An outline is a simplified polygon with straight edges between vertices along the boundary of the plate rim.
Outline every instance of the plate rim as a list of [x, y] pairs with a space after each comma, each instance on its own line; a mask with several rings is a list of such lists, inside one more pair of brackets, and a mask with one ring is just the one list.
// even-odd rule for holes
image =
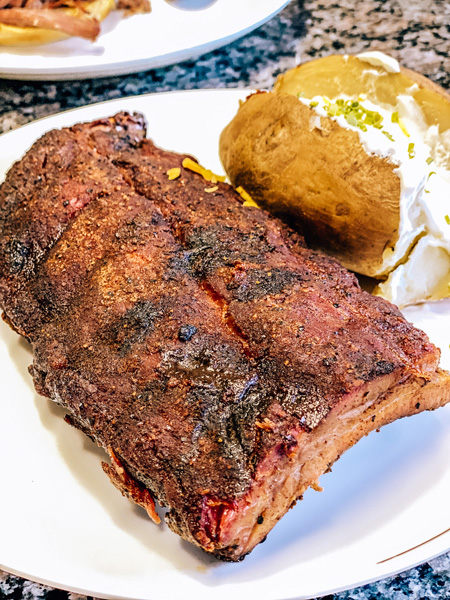
[[[248, 88], [210, 88], [208, 89], [195, 89], [143, 94], [99, 102], [70, 109], [44, 117], [1, 135], [0, 144], [5, 143], [5, 139], [18, 133], [22, 134], [27, 131], [44, 127], [38, 135], [41, 135], [50, 128], [46, 127], [48, 123], [52, 127], [52, 122], [60, 119], [68, 122], [57, 126], [66, 126], [73, 122], [72, 117], [89, 111], [120, 104], [131, 105], [137, 98], [141, 101], [166, 95], [174, 96], [193, 95], [197, 94], [204, 95], [218, 94], [238, 98], [254, 91]], [[448, 545], [445, 550], [440, 549], [438, 552], [419, 557], [413, 561], [407, 561], [406, 566], [402, 560], [392, 563], [393, 568], [387, 570], [381, 575], [376, 575], [370, 578], [365, 578], [347, 585], [339, 586], [319, 592], [321, 595], [334, 593], [362, 586], [394, 575], [403, 572], [445, 553], [450, 550], [450, 531], [444, 536]], [[44, 578], [40, 578], [10, 567], [1, 564], [0, 566], [3, 570], [42, 584], [82, 594], [92, 595], [92, 590], [67, 586], [63, 586], [60, 582], [53, 582]], [[95, 591], [95, 595], [101, 598], [115, 599], [132, 598], [133, 596], [110, 595]], [[317, 591], [314, 595], [300, 595], [295, 598], [313, 598], [317, 595]], [[37, 137], [30, 137], [30, 144], [34, 143]], [[131, 106], [124, 106], [123, 110], [132, 110]]]
[[[258, 91], [265, 91], [261, 89], [243, 87], [211, 88], [206, 88], [193, 88], [177, 90], [169, 90], [158, 92], [148, 92], [141, 94], [135, 94], [106, 100], [102, 100], [70, 108], [37, 118], [29, 122], [7, 131], [0, 134], [0, 143], [8, 136], [21, 133], [28, 128], [34, 128], [39, 129], [40, 124], [49, 120], [64, 119], [74, 113], [93, 110], [97, 107], [109, 106], [114, 104], [127, 103], [137, 100], [139, 101], [158, 97], [183, 95], [187, 94], [191, 95], [200, 94], [200, 95], [214, 93], [236, 95], [237, 100], [242, 93], [249, 95]], [[70, 125], [61, 124], [62, 128]], [[38, 135], [43, 135], [47, 129]], [[35, 143], [36, 137], [30, 144]], [[0, 178], [0, 185], [4, 179]], [[123, 110], [132, 110], [129, 108]], [[3, 175], [0, 171], [0, 177]]]

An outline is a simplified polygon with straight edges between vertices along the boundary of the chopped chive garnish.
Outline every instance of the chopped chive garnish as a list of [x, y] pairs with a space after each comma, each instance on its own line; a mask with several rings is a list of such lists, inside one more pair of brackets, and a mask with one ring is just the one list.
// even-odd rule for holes
[[410, 135], [403, 122], [400, 118], [399, 119], [398, 123], [402, 131], [406, 136], [406, 137], [410, 137]]
[[433, 158], [431, 156], [427, 158], [426, 161], [429, 166], [433, 161]]
[[393, 112], [391, 118], [391, 122], [394, 123], [398, 124], [404, 134], [408, 137], [410, 137], [409, 133], [406, 128], [402, 120], [399, 116], [399, 115], [398, 111], [394, 111], [396, 112]]
[[[327, 97], [323, 97], [324, 109], [329, 117], [333, 117], [344, 116], [349, 125], [359, 128], [363, 131], [367, 131], [367, 126], [373, 126], [380, 130], [383, 119], [382, 115], [374, 111], [367, 109], [361, 105], [359, 101], [346, 100], [339, 98], [332, 102]], [[311, 100], [310, 107], [315, 108], [320, 103]]]
[[[339, 98], [332, 102], [327, 97], [323, 97], [324, 109], [329, 117], [336, 117], [343, 116], [349, 125], [360, 129], [365, 132], [369, 126], [382, 131], [382, 132], [390, 141], [394, 142], [395, 140], [391, 133], [384, 129], [382, 125], [383, 117], [380, 113], [366, 108], [360, 103], [366, 97], [360, 96], [359, 101], [347, 100]], [[410, 137], [408, 132], [402, 120], [399, 116], [398, 110], [391, 114], [391, 122], [398, 124], [403, 133], [408, 137]], [[408, 152], [410, 159], [415, 157], [414, 143], [408, 144]], [[319, 105], [319, 101], [310, 101], [310, 107], [314, 108]]]
[[448, 226], [449, 224], [450, 226], [450, 217], [447, 213], [445, 216], [445, 220]]
[[356, 116], [352, 113], [345, 114], [347, 122], [351, 125], [355, 127], [359, 124], [358, 123]]
[[328, 107], [327, 108], [327, 112], [328, 116], [335, 116], [338, 114], [339, 108], [337, 104], [332, 104]]
[[382, 130], [382, 132], [389, 140], [393, 142], [395, 141], [393, 137], [388, 131], [384, 130]]

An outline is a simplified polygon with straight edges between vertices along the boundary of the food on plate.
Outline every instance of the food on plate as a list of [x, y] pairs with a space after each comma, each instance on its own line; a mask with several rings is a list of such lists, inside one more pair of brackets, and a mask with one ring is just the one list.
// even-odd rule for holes
[[32, 344], [34, 361], [30, 370], [37, 390], [67, 409], [68, 419], [104, 448], [111, 460], [103, 468], [122, 493], [145, 508], [155, 523], [160, 521], [154, 502], [168, 508], [165, 518], [170, 528], [187, 540], [222, 559], [239, 561], [259, 543], [309, 486], [319, 490], [319, 479], [344, 451], [369, 432], [402, 417], [437, 408], [450, 401], [450, 375], [439, 368], [440, 351], [390, 303], [361, 290], [355, 277], [332, 258], [308, 248], [298, 234], [264, 210], [246, 205], [241, 195], [191, 158], [162, 150], [146, 137], [145, 121], [139, 114], [120, 113], [115, 116], [47, 133], [10, 170], [0, 190], [0, 299], [6, 321]]
[[377, 51], [355, 56], [331, 56], [303, 64], [279, 77], [272, 92], [253, 93], [240, 107], [235, 117], [222, 133], [220, 143], [221, 159], [233, 185], [243, 187], [257, 204], [295, 223], [303, 233], [309, 245], [325, 250], [353, 271], [380, 280], [376, 292], [400, 306], [450, 296], [450, 211], [448, 203], [450, 192], [450, 95], [426, 78], [399, 66], [397, 61]]
[[128, 14], [147, 12], [151, 11], [149, 0], [117, 0], [88, 0], [0, 0], [0, 46], [40, 45], [65, 39], [69, 37], [79, 37], [94, 41], [100, 33], [100, 24], [113, 9], [125, 10]]

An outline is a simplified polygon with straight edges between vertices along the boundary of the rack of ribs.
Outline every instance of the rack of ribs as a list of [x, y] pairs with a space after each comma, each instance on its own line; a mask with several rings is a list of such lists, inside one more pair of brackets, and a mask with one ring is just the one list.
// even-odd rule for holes
[[369, 432], [399, 418], [440, 407], [450, 400], [450, 375], [439, 368], [440, 351], [392, 305], [361, 290], [355, 277], [331, 258], [307, 248], [299, 235], [263, 210], [243, 205], [242, 199], [227, 183], [206, 181], [190, 158], [159, 149], [146, 136], [146, 125], [141, 115], [120, 113], [116, 116], [47, 133], [9, 171], [0, 191], [0, 299], [6, 322], [31, 343], [34, 357], [30, 369], [37, 391], [66, 408], [69, 422], [81, 429], [109, 454], [111, 461], [102, 466], [115, 485], [159, 522], [154, 500], [168, 509], [165, 518], [171, 529], [206, 551], [226, 560], [240, 560], [258, 544], [308, 487], [319, 488], [319, 478], [349, 448]]

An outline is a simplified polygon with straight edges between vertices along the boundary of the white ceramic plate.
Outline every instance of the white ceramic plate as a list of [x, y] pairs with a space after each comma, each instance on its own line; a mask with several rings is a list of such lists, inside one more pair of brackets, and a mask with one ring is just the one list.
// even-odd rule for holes
[[289, 0], [152, 0], [152, 13], [144, 15], [136, 15], [123, 19], [119, 11], [112, 12], [102, 24], [102, 32], [97, 41], [93, 43], [79, 38], [74, 38], [46, 45], [26, 48], [0, 47], [0, 76], [12, 79], [47, 80], [81, 79], [89, 77], [101, 77], [135, 72], [164, 66], [199, 56], [231, 42], [263, 24], [288, 4]]
[[[450, 407], [400, 421], [361, 441], [341, 458], [330, 473], [321, 478], [324, 493], [309, 491], [303, 500], [281, 520], [264, 543], [239, 565], [217, 562], [171, 533], [165, 525], [155, 526], [141, 510], [118, 494], [99, 466], [104, 454], [78, 431], [63, 423], [63, 411], [35, 393], [26, 368], [32, 357], [26, 343], [2, 324], [0, 328], [0, 441], [1, 470], [0, 485], [0, 567], [34, 580], [99, 597], [123, 597], [150, 600], [185, 598], [225, 600], [308, 598], [355, 586], [398, 572], [450, 549], [450, 521], [448, 505], [450, 486]], [[216, 148], [219, 132], [233, 115], [246, 92], [229, 90], [161, 94], [125, 99], [79, 109], [45, 119], [0, 137], [0, 174], [29, 147], [36, 138], [49, 129], [112, 114], [121, 109], [143, 111], [149, 120], [149, 133], [161, 146], [197, 155], [201, 162], [217, 172], [221, 170]], [[446, 326], [450, 313], [449, 300], [408, 310], [408, 317], [427, 331], [433, 341], [443, 349], [442, 365], [450, 367], [449, 334]]]

